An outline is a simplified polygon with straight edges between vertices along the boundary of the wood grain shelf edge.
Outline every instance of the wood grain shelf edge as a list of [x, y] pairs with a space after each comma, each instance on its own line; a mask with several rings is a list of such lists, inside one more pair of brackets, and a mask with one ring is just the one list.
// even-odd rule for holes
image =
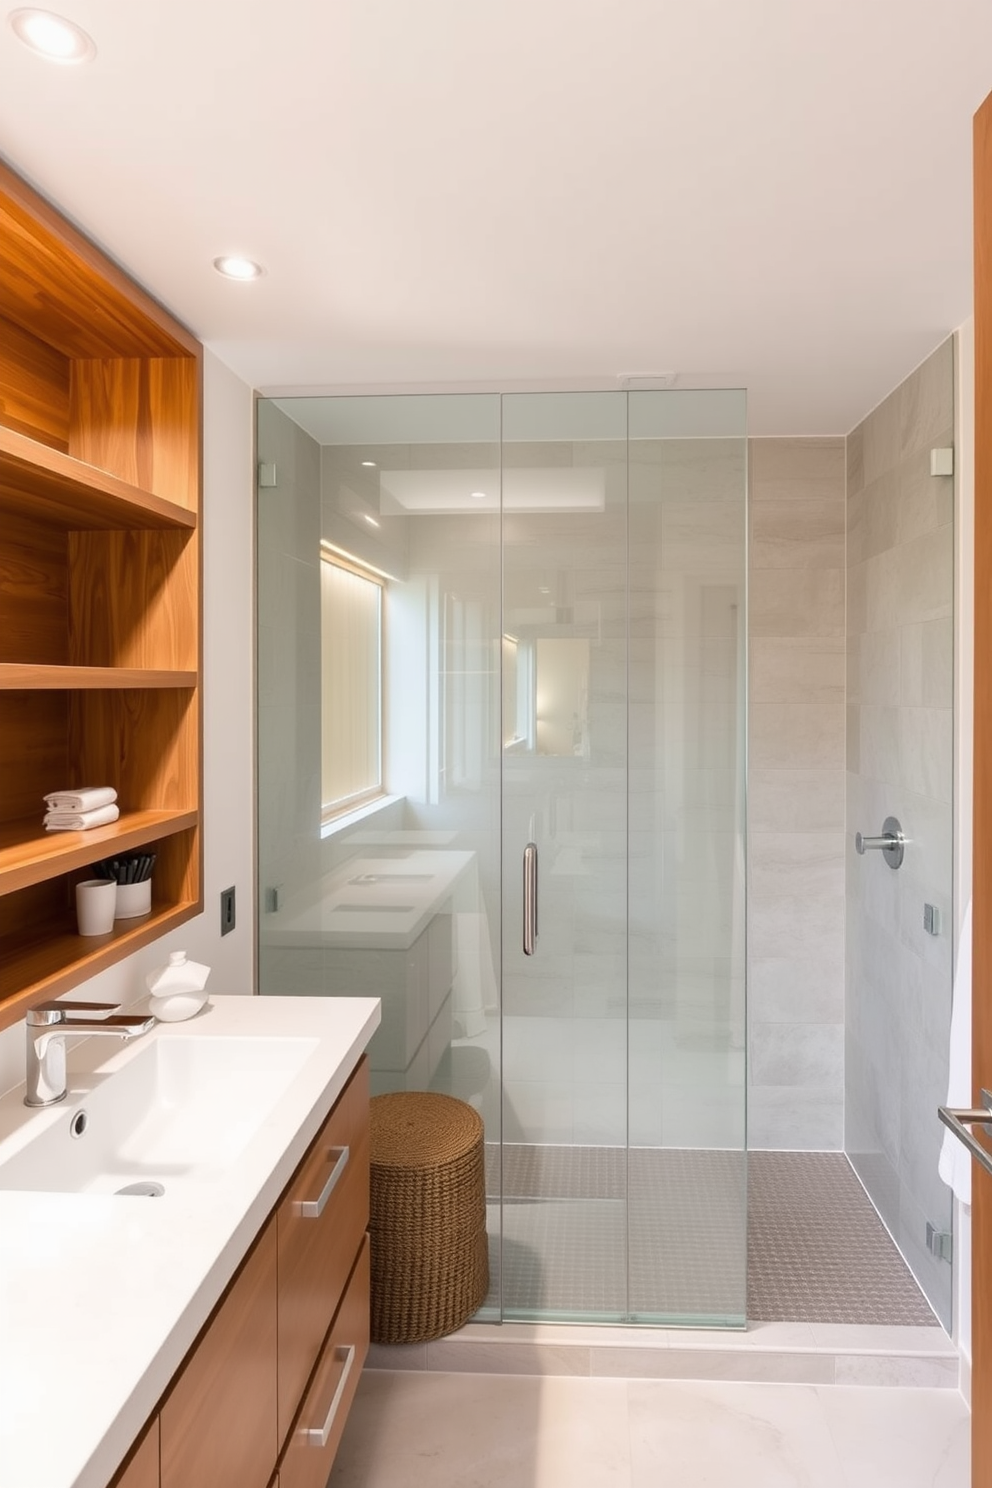
[[0, 690], [93, 690], [194, 688], [199, 684], [196, 671], [57, 665], [37, 665], [29, 663], [0, 663]]
[[13, 503], [23, 509], [16, 497], [38, 499], [46, 504], [45, 515], [51, 517], [60, 512], [63, 526], [72, 526], [167, 527], [194, 529], [198, 523], [196, 512], [129, 483], [105, 471], [0, 424], [0, 506]]
[[86, 866], [112, 852], [122, 852], [194, 827], [200, 822], [198, 810], [182, 811], [147, 810], [124, 812], [113, 824], [80, 832], [45, 833], [41, 825], [41, 810], [38, 818], [3, 824], [0, 828], [0, 895], [8, 894]]

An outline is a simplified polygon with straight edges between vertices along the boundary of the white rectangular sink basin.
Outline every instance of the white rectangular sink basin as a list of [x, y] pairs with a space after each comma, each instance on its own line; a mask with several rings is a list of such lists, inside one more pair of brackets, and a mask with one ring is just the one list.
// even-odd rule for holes
[[190, 1182], [208, 1181], [225, 1171], [248, 1145], [320, 1041], [308, 1038], [162, 1036], [137, 1045], [121, 1067], [95, 1076], [92, 1090], [57, 1109], [39, 1114], [45, 1125], [4, 1161], [0, 1147], [0, 1189], [113, 1195], [135, 1184], [175, 1191]]

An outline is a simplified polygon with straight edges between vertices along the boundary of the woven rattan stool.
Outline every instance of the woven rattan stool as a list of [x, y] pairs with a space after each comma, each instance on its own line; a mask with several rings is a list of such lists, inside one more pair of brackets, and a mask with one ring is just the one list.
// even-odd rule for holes
[[485, 1300], [489, 1282], [486, 1224], [483, 1121], [472, 1107], [449, 1096], [425, 1092], [399, 1092], [371, 1098], [371, 1180], [369, 1229], [371, 1244], [371, 1338], [377, 1343], [410, 1343], [439, 1338], [463, 1325]]

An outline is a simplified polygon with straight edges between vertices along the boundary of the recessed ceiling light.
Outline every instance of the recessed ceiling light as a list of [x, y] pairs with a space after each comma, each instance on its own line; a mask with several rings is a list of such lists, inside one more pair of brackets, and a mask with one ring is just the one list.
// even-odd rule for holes
[[472, 499], [477, 499], [481, 500], [486, 498], [486, 493], [483, 491], [473, 491], [471, 494]]
[[361, 463], [363, 467], [370, 468], [375, 468], [377, 462], [370, 460], [363, 460]]
[[45, 10], [34, 8], [18, 8], [8, 14], [8, 21], [20, 41], [38, 55], [50, 61], [61, 64], [76, 64], [91, 60], [96, 54], [96, 47], [91, 38], [79, 27], [62, 17]]
[[375, 518], [363, 512], [364, 519], [371, 525], [378, 528], [380, 524]]
[[547, 595], [551, 592], [549, 588], [541, 585], [538, 592], [542, 594]]
[[240, 281], [249, 281], [260, 277], [264, 272], [262, 266], [256, 262], [245, 257], [234, 255], [227, 255], [213, 259], [213, 266], [218, 273], [227, 278]]

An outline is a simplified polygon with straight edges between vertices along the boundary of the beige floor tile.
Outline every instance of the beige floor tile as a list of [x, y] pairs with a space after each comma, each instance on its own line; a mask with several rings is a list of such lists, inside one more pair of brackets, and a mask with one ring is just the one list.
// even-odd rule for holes
[[626, 1382], [408, 1372], [396, 1374], [382, 1372], [363, 1375], [328, 1488], [509, 1488], [629, 1488], [630, 1474]]
[[962, 1488], [970, 1488], [970, 1415], [962, 1397], [954, 1390], [834, 1388], [818, 1390], [829, 1426], [852, 1488]]
[[848, 1488], [816, 1388], [808, 1385], [665, 1383], [630, 1384], [632, 1488], [656, 1488], [663, 1483], [685, 1488], [732, 1484], [737, 1488]]
[[364, 1374], [328, 1488], [627, 1488], [723, 1488], [950, 1488], [969, 1488], [969, 1412], [959, 1393], [950, 1390], [821, 1387], [805, 1385], [467, 1375], [404, 1371]]

